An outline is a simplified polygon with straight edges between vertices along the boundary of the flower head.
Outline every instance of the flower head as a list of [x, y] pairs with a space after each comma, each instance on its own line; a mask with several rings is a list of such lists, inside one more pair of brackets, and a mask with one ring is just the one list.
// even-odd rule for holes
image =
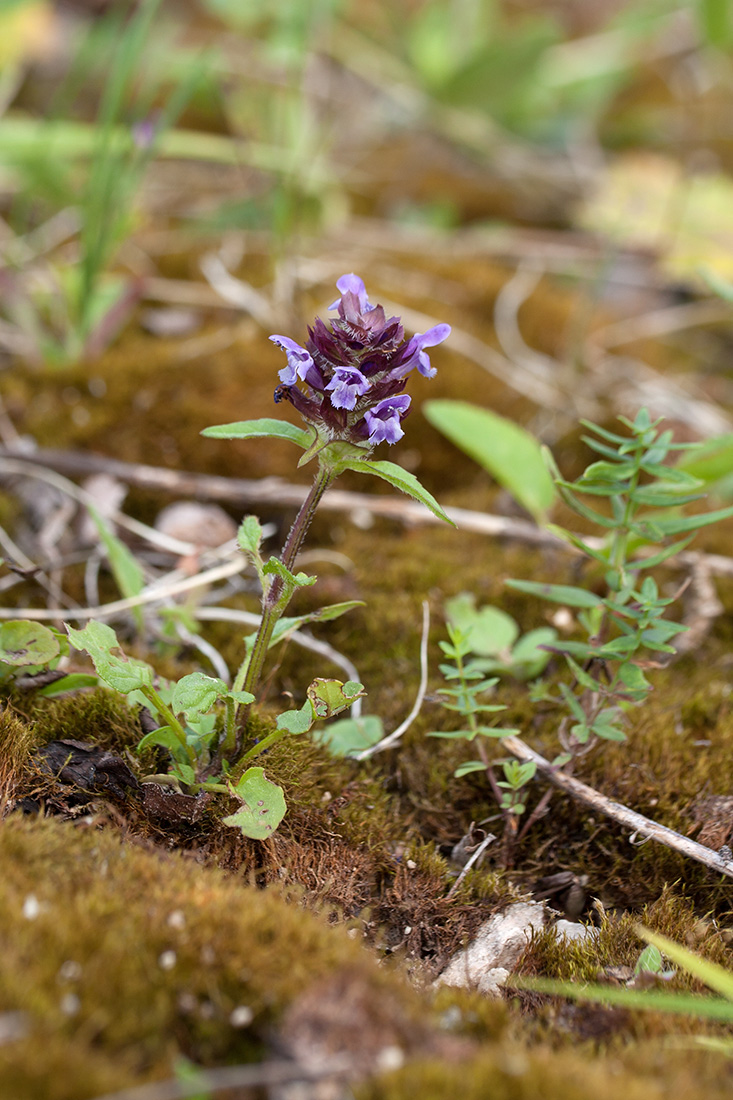
[[287, 354], [287, 366], [279, 372], [281, 384], [276, 391], [276, 400], [288, 399], [326, 441], [342, 440], [371, 447], [383, 441], [393, 444], [403, 436], [401, 421], [408, 412], [411, 397], [404, 393], [408, 376], [414, 367], [426, 378], [436, 374], [425, 349], [442, 343], [450, 333], [450, 325], [440, 324], [406, 341], [399, 317], [387, 317], [382, 305], [371, 305], [362, 279], [352, 273], [343, 276], [336, 282], [341, 295], [329, 308], [339, 314], [328, 322], [316, 317], [304, 348], [289, 337], [274, 335], [269, 338]]

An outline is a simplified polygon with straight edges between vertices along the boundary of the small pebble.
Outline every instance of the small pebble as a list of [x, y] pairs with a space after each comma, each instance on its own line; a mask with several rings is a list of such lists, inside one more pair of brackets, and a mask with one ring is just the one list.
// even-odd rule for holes
[[22, 912], [25, 919], [30, 920], [35, 920], [39, 915], [41, 911], [41, 906], [35, 895], [31, 894], [25, 898], [23, 905]]
[[82, 968], [80, 964], [74, 960], [67, 960], [62, 965], [59, 970], [57, 977], [58, 981], [78, 981], [82, 976]]
[[232, 1027], [237, 1028], [243, 1028], [248, 1026], [252, 1021], [254, 1017], [254, 1013], [250, 1007], [245, 1005], [239, 1005], [230, 1013], [229, 1021]]
[[63, 1015], [72, 1016], [77, 1015], [81, 1007], [81, 1003], [79, 997], [73, 993], [67, 993], [62, 997], [60, 1005]]
[[167, 950], [162, 952], [158, 959], [158, 963], [161, 968], [165, 970], [171, 970], [176, 964], [177, 959], [176, 952], [172, 950]]

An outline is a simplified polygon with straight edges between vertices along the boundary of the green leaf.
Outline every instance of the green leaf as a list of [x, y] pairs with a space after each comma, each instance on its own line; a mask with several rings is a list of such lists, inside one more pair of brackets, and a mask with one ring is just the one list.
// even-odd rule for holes
[[620, 657], [626, 657], [632, 653], [637, 648], [639, 644], [635, 636], [623, 636], [611, 640], [600, 647], [597, 651], [598, 655], [604, 658], [616, 659]]
[[432, 400], [423, 404], [423, 412], [430, 423], [492, 475], [540, 524], [544, 523], [556, 499], [554, 484], [546, 465], [540, 445], [534, 437], [514, 422], [488, 410], [463, 401], [447, 400]]
[[715, 511], [686, 517], [655, 517], [654, 524], [664, 535], [674, 535], [697, 530], [702, 527], [730, 518], [733, 514], [733, 506]]
[[272, 556], [263, 567], [262, 572], [264, 576], [273, 575], [278, 576], [287, 585], [293, 589], [300, 587], [311, 586], [316, 583], [317, 577], [301, 572], [294, 574], [276, 557]]
[[629, 441], [629, 437], [616, 434], [592, 422], [585, 419], [581, 419], [579, 424], [593, 432], [606, 441], [620, 445], [626, 445]]
[[[127, 599], [137, 596], [142, 592], [145, 584], [143, 572], [138, 562], [127, 546], [115, 535], [107, 522], [92, 504], [88, 503], [87, 508], [104, 546], [115, 581], [122, 596]], [[142, 628], [143, 620], [141, 607], [135, 607], [133, 612], [138, 628]]]
[[225, 698], [233, 700], [236, 703], [242, 705], [248, 705], [254, 702], [255, 697], [252, 693], [245, 691], [230, 690], [226, 692]]
[[83, 688], [97, 686], [98, 682], [97, 676], [91, 674], [79, 673], [71, 673], [50, 684], [40, 689], [37, 694], [46, 698], [53, 698], [68, 692], [79, 690]]
[[212, 710], [218, 698], [227, 694], [228, 690], [224, 681], [218, 678], [213, 678], [200, 672], [195, 672], [182, 677], [176, 684], [173, 692], [172, 703], [172, 708], [175, 714], [185, 713], [187, 719], [194, 721], [202, 714]]
[[74, 647], [89, 654], [100, 677], [107, 685], [125, 694], [153, 684], [153, 669], [144, 662], [113, 654], [112, 650], [120, 647], [114, 630], [106, 624], [91, 620], [83, 630], [77, 630], [65, 624], [69, 640]]
[[642, 696], [646, 694], [651, 688], [651, 686], [638, 665], [630, 662], [624, 662], [618, 669], [617, 675], [620, 680], [629, 691]]
[[471, 651], [481, 656], [492, 656], [509, 651], [519, 634], [519, 628], [512, 617], [499, 609], [491, 606], [485, 606], [477, 609], [475, 605], [475, 596], [471, 593], [465, 592], [446, 601], [444, 607], [447, 620], [466, 635]]
[[256, 563], [261, 563], [259, 550], [262, 537], [262, 528], [258, 518], [253, 515], [248, 515], [243, 520], [238, 530], [237, 538], [239, 547]]
[[478, 731], [464, 729], [450, 731], [430, 731], [427, 736], [445, 739], [463, 739], [469, 741], [473, 741]]
[[421, 484], [416, 477], [396, 464], [388, 461], [366, 460], [351, 459], [341, 468], [376, 476], [386, 481], [393, 486], [424, 505], [439, 518], [453, 526], [457, 526], [446, 514], [436, 500]]
[[145, 735], [140, 741], [137, 746], [137, 751], [140, 752], [156, 745], [167, 748], [175, 757], [183, 751], [181, 742], [179, 738], [169, 726], [165, 725], [158, 728]]
[[717, 998], [655, 990], [637, 990], [629, 988], [618, 988], [604, 984], [578, 986], [572, 983], [550, 979], [513, 977], [509, 988], [522, 988], [578, 1000], [621, 1006], [627, 1008], [688, 1015], [733, 1023], [733, 1007], [728, 1000]]
[[687, 455], [683, 455], [676, 468], [687, 473], [709, 485], [725, 478], [733, 472], [733, 433], [728, 433], [705, 441], [693, 452]]
[[679, 488], [675, 486], [666, 487], [661, 485], [639, 487], [629, 494], [629, 498], [636, 504], [651, 507], [680, 507], [703, 498], [706, 494], [697, 492], [693, 493], [685, 493]]
[[661, 953], [657, 947], [650, 943], [641, 953], [634, 969], [634, 974], [637, 975], [644, 973], [660, 974], [663, 970], [663, 962]]
[[628, 571], [652, 568], [684, 550], [691, 543], [693, 536], [689, 536], [686, 538], [678, 541], [664, 548], [656, 554], [646, 557], [639, 558], [632, 561], [628, 562], [626, 567]]
[[701, 488], [706, 483], [699, 477], [694, 476], [679, 465], [677, 467], [643, 460], [641, 464], [643, 470], [663, 482], [672, 483], [669, 490], [673, 492], [673, 485], [690, 490]]
[[[636, 929], [638, 935], [648, 943], [655, 946], [675, 964], [683, 968], [729, 1001], [733, 1001], [733, 973], [719, 965], [702, 958], [666, 937], [638, 925]], [[731, 1006], [729, 1019], [733, 1022], [733, 1006]]]
[[312, 434], [286, 421], [273, 418], [264, 418], [255, 420], [217, 425], [205, 429], [200, 433], [208, 438], [229, 439], [275, 438], [290, 441], [305, 449], [310, 446], [312, 439]]
[[579, 700], [567, 685], [561, 682], [559, 688], [566, 704], [577, 721], [582, 724], [586, 723], [587, 719]]
[[631, 461], [621, 462], [598, 461], [589, 465], [583, 472], [580, 482], [607, 482], [618, 484], [623, 488], [625, 484], [634, 475], [634, 465]]
[[603, 603], [600, 597], [586, 590], [572, 586], [546, 584], [539, 582], [511, 579], [504, 582], [508, 587], [539, 598], [573, 607], [590, 608], [595, 608]]
[[316, 719], [312, 704], [308, 698], [301, 708], [297, 710], [292, 710], [284, 712], [277, 716], [276, 723], [277, 728], [285, 731], [293, 735], [307, 734]]
[[555, 524], [546, 524], [546, 530], [564, 541], [568, 542], [590, 557], [606, 566], [608, 565], [609, 555], [608, 550], [601, 550], [592, 547], [579, 536]]
[[309, 623], [330, 621], [335, 619], [355, 608], [364, 606], [364, 601], [352, 600], [330, 605], [324, 607], [300, 616], [283, 617], [279, 620], [274, 630], [270, 644], [271, 646], [281, 641], [287, 636], [300, 627]]
[[48, 665], [59, 653], [59, 642], [50, 629], [41, 624], [25, 620], [8, 620], [0, 625], [0, 660], [17, 667], [41, 665]]
[[528, 632], [519, 639], [512, 649], [509, 663], [506, 669], [514, 676], [523, 679], [533, 679], [540, 675], [550, 661], [552, 654], [546, 647], [551, 646], [556, 642], [558, 636], [556, 629], [549, 627], [540, 627]]
[[[493, 738], [501, 738], [519, 735], [520, 730], [516, 728], [502, 727], [488, 727], [483, 725], [478, 727], [477, 731], [481, 736]], [[505, 707], [500, 709], [506, 709]]]
[[599, 686], [596, 680], [574, 660], [569, 654], [565, 654], [565, 658], [574, 675], [575, 678], [580, 685], [592, 691], [597, 691]]
[[229, 826], [240, 828], [245, 836], [255, 839], [265, 839], [272, 835], [285, 815], [287, 807], [282, 789], [265, 777], [263, 767], [251, 767], [244, 774], [235, 786], [231, 788], [233, 794], [240, 799], [243, 805], [241, 810], [223, 819], [223, 823]]
[[618, 528], [618, 523], [615, 518], [608, 517], [580, 501], [569, 487], [573, 483], [567, 483], [556, 479], [555, 483], [559, 489], [562, 500], [574, 511], [579, 515], [595, 524], [608, 529]]
[[383, 724], [377, 715], [366, 715], [358, 718], [343, 718], [319, 728], [313, 733], [313, 741], [322, 745], [335, 757], [344, 757], [358, 754], [378, 743], [384, 735]]
[[361, 698], [365, 694], [363, 685], [355, 681], [348, 681], [344, 683], [334, 679], [317, 678], [312, 681], [307, 690], [307, 695], [313, 708], [314, 714], [318, 720], [325, 720], [339, 713], [353, 704], [356, 699]]
[[453, 773], [455, 778], [459, 778], [476, 771], [485, 771], [485, 765], [480, 761], [475, 760], [471, 761], [467, 761], [458, 766]]

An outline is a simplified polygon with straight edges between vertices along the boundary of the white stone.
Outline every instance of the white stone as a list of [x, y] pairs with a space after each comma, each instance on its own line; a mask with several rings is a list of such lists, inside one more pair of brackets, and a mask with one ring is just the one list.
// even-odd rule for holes
[[553, 926], [557, 936], [565, 939], [569, 941], [582, 941], [595, 938], [598, 934], [597, 928], [589, 925], [569, 921], [564, 919], [559, 919]]
[[474, 988], [483, 993], [496, 995], [527, 945], [534, 931], [543, 929], [545, 922], [545, 906], [538, 902], [519, 902], [512, 905], [505, 911], [492, 917], [481, 926], [475, 938], [467, 947], [456, 954], [437, 980], [439, 984], [470, 988]]

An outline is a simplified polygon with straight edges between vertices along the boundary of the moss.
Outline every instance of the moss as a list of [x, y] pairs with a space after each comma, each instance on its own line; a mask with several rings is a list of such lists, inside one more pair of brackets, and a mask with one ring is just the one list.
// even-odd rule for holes
[[[733, 953], [718, 928], [710, 921], [699, 920], [689, 899], [675, 889], [667, 887], [655, 902], [643, 908], [640, 913], [617, 916], [603, 914], [594, 934], [584, 940], [568, 942], [556, 936], [551, 927], [535, 934], [519, 962], [518, 972], [524, 974], [539, 974], [564, 980], [595, 981], [602, 976], [606, 967], [635, 966], [644, 945], [636, 933], [636, 928], [641, 924], [677, 942], [691, 946], [702, 956], [729, 968], [733, 968]], [[679, 975], [684, 984], [703, 989], [693, 979]]]
[[128, 705], [124, 697], [115, 692], [101, 688], [91, 691], [75, 692], [52, 700], [38, 699], [31, 702], [28, 711], [33, 726], [35, 745], [42, 745], [51, 740], [70, 739], [93, 742], [113, 752], [120, 754], [133, 749], [142, 736], [136, 713]]
[[[25, 1012], [30, 1033], [27, 1041], [0, 1046], [0, 1092], [17, 1100], [85, 1100], [104, 1088], [115, 1072], [119, 1083], [172, 1072], [172, 1062], [180, 1053], [201, 1064], [248, 1061], [259, 1054], [273, 1025], [293, 999], [330, 973], [346, 968], [382, 996], [388, 996], [404, 1022], [416, 1015], [416, 997], [397, 977], [381, 973], [365, 952], [345, 935], [269, 892], [259, 891], [181, 858], [124, 844], [111, 832], [42, 820], [31, 823], [10, 819], [0, 833], [0, 858], [5, 869], [0, 888], [0, 919], [7, 939], [0, 961], [0, 998], [4, 1010]], [[244, 1028], [233, 1026], [230, 1016], [239, 1005], [251, 1009], [252, 1023]]]
[[439, 1100], [459, 1094], [463, 1100], [538, 1100], [586, 1100], [590, 1096], [600, 1100], [694, 1100], [703, 1095], [711, 1100], [728, 1096], [731, 1082], [726, 1066], [715, 1056], [676, 1057], [667, 1053], [656, 1058], [648, 1052], [644, 1063], [627, 1071], [616, 1052], [613, 1057], [601, 1058], [592, 1048], [573, 1052], [535, 1052], [515, 1045], [504, 1044], [483, 1050], [478, 1056], [457, 1066], [446, 1060], [422, 1060], [356, 1088], [356, 1100], [407, 1100], [417, 1095], [423, 1100]]
[[23, 768], [36, 742], [31, 727], [17, 713], [9, 702], [0, 709], [0, 800], [11, 799]]

